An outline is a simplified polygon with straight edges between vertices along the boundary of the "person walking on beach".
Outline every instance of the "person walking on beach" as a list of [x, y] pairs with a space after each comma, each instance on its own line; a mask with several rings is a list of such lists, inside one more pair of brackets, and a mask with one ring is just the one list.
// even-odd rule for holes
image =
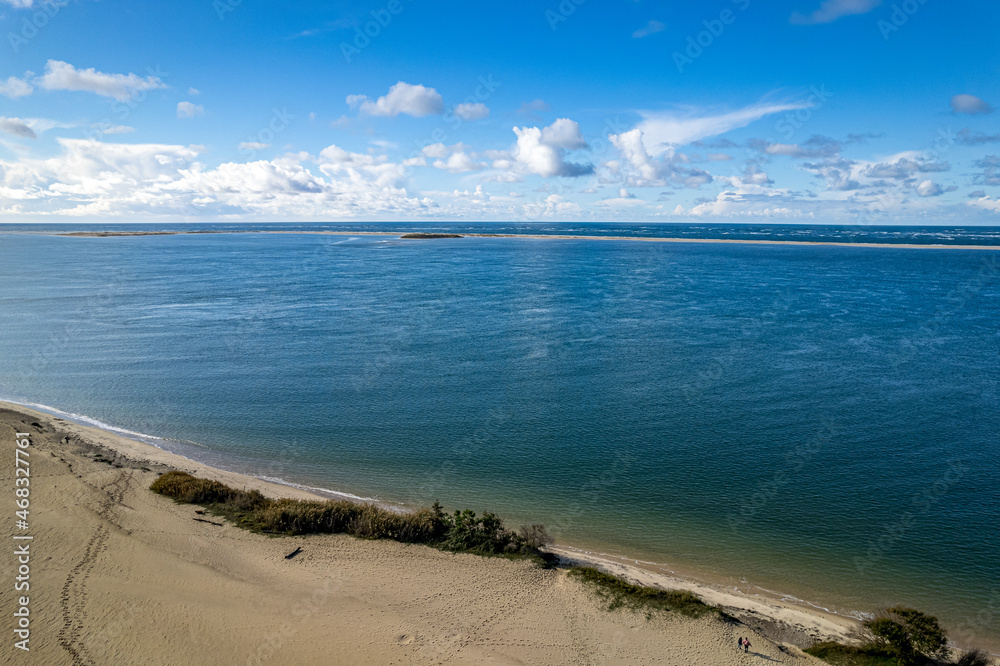
[[748, 650], [751, 645], [751, 644], [748, 638], [746, 638], [743, 643], [744, 647], [744, 652], [748, 654]]
[[743, 637], [739, 637], [738, 640], [737, 650], [739, 651], [743, 646]]

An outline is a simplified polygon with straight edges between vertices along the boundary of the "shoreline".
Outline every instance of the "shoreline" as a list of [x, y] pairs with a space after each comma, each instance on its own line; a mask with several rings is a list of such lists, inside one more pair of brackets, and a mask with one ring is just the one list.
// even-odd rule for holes
[[[806, 606], [789, 601], [789, 595], [764, 591], [752, 595], [730, 587], [694, 576], [664, 573], [654, 569], [668, 566], [660, 563], [646, 563], [623, 556], [582, 550], [567, 544], [557, 544], [547, 549], [559, 555], [564, 564], [596, 567], [642, 585], [693, 592], [711, 605], [719, 606], [766, 638], [786, 646], [805, 647], [814, 642], [826, 641], [849, 642], [850, 631], [859, 625], [855, 619], [810, 605]], [[14, 402], [0, 401], [0, 408], [49, 424], [69, 435], [123, 459], [134, 465], [160, 472], [177, 469], [199, 477], [218, 481], [233, 487], [258, 490], [267, 497], [318, 500], [353, 498], [352, 501], [368, 501], [393, 510], [408, 510], [397, 503], [356, 497], [327, 490], [330, 495], [311, 491], [302, 486], [265, 480], [255, 476], [219, 469], [108, 429], [71, 420], [72, 415], [50, 407], [64, 417]]]
[[[605, 236], [571, 235], [463, 233], [460, 237], [477, 238], [505, 238], [539, 240], [590, 240], [712, 244], [781, 245], [790, 246], [820, 246], [913, 249], [1000, 251], [1000, 245], [962, 245], [895, 243], [857, 243], [838, 241], [802, 241], [747, 239]], [[400, 238], [410, 232], [391, 232], [369, 231], [361, 232], [339, 231], [289, 231], [279, 230], [271, 231], [199, 230], [195, 231], [124, 231], [106, 232], [92, 231], [50, 233], [38, 232], [37, 235], [83, 238], [158, 236], [216, 234], [263, 234], [385, 236]]]

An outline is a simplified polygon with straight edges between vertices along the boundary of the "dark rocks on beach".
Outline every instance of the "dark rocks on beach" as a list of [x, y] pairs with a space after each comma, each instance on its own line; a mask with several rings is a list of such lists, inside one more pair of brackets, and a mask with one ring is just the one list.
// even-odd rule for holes
[[441, 233], [408, 233], [400, 236], [401, 239], [431, 239], [454, 238], [461, 238], [465, 237], [459, 234]]

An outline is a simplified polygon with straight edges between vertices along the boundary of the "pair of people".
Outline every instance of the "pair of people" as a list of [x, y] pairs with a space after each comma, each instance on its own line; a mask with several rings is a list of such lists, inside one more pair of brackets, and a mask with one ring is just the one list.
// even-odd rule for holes
[[737, 647], [738, 651], [742, 648], [744, 653], [748, 653], [748, 650], [751, 644], [748, 638], [738, 637], [738, 643]]

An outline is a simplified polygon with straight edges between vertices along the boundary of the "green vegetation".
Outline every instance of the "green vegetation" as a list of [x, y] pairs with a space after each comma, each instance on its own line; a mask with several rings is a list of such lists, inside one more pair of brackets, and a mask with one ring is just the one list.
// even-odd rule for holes
[[965, 653], [960, 657], [956, 663], [957, 666], [991, 666], [992, 662], [987, 654], [980, 650], [976, 649]]
[[948, 655], [946, 634], [935, 617], [928, 615], [914, 609], [903, 607], [892, 607], [884, 610], [875, 617], [864, 622], [864, 643], [871, 646], [884, 648], [895, 656], [900, 666], [917, 666], [933, 659], [945, 659]]
[[547, 566], [557, 559], [554, 555], [539, 551], [550, 539], [540, 524], [522, 528], [520, 534], [507, 530], [499, 517], [489, 512], [479, 516], [471, 510], [457, 511], [451, 516], [443, 512], [439, 504], [410, 513], [398, 513], [374, 505], [340, 501], [310, 501], [267, 498], [257, 491], [236, 490], [216, 481], [201, 479], [180, 471], [172, 471], [157, 478], [149, 489], [181, 503], [197, 504], [245, 529], [268, 534], [298, 535], [320, 533], [344, 533], [366, 539], [390, 539], [406, 543], [421, 543], [454, 552], [467, 552], [487, 556], [503, 556], [536, 559]]
[[712, 613], [722, 614], [720, 610], [703, 602], [699, 597], [687, 591], [671, 591], [635, 585], [620, 578], [589, 567], [574, 567], [569, 571], [569, 575], [579, 579], [592, 588], [605, 604], [608, 610], [627, 608], [642, 611], [673, 611], [689, 617], [699, 617]]
[[897, 660], [890, 652], [881, 649], [850, 646], [832, 642], [824, 642], [804, 650], [807, 653], [836, 666], [897, 666]]
[[[858, 633], [859, 646], [849, 646], [836, 643], [820, 643], [804, 651], [837, 666], [921, 666], [925, 664], [948, 664], [949, 653], [946, 634], [935, 617], [911, 608], [898, 606], [884, 609], [874, 617], [865, 621]], [[960, 666], [988, 666], [990, 662], [985, 654], [976, 649], [963, 655], [956, 663]]]

